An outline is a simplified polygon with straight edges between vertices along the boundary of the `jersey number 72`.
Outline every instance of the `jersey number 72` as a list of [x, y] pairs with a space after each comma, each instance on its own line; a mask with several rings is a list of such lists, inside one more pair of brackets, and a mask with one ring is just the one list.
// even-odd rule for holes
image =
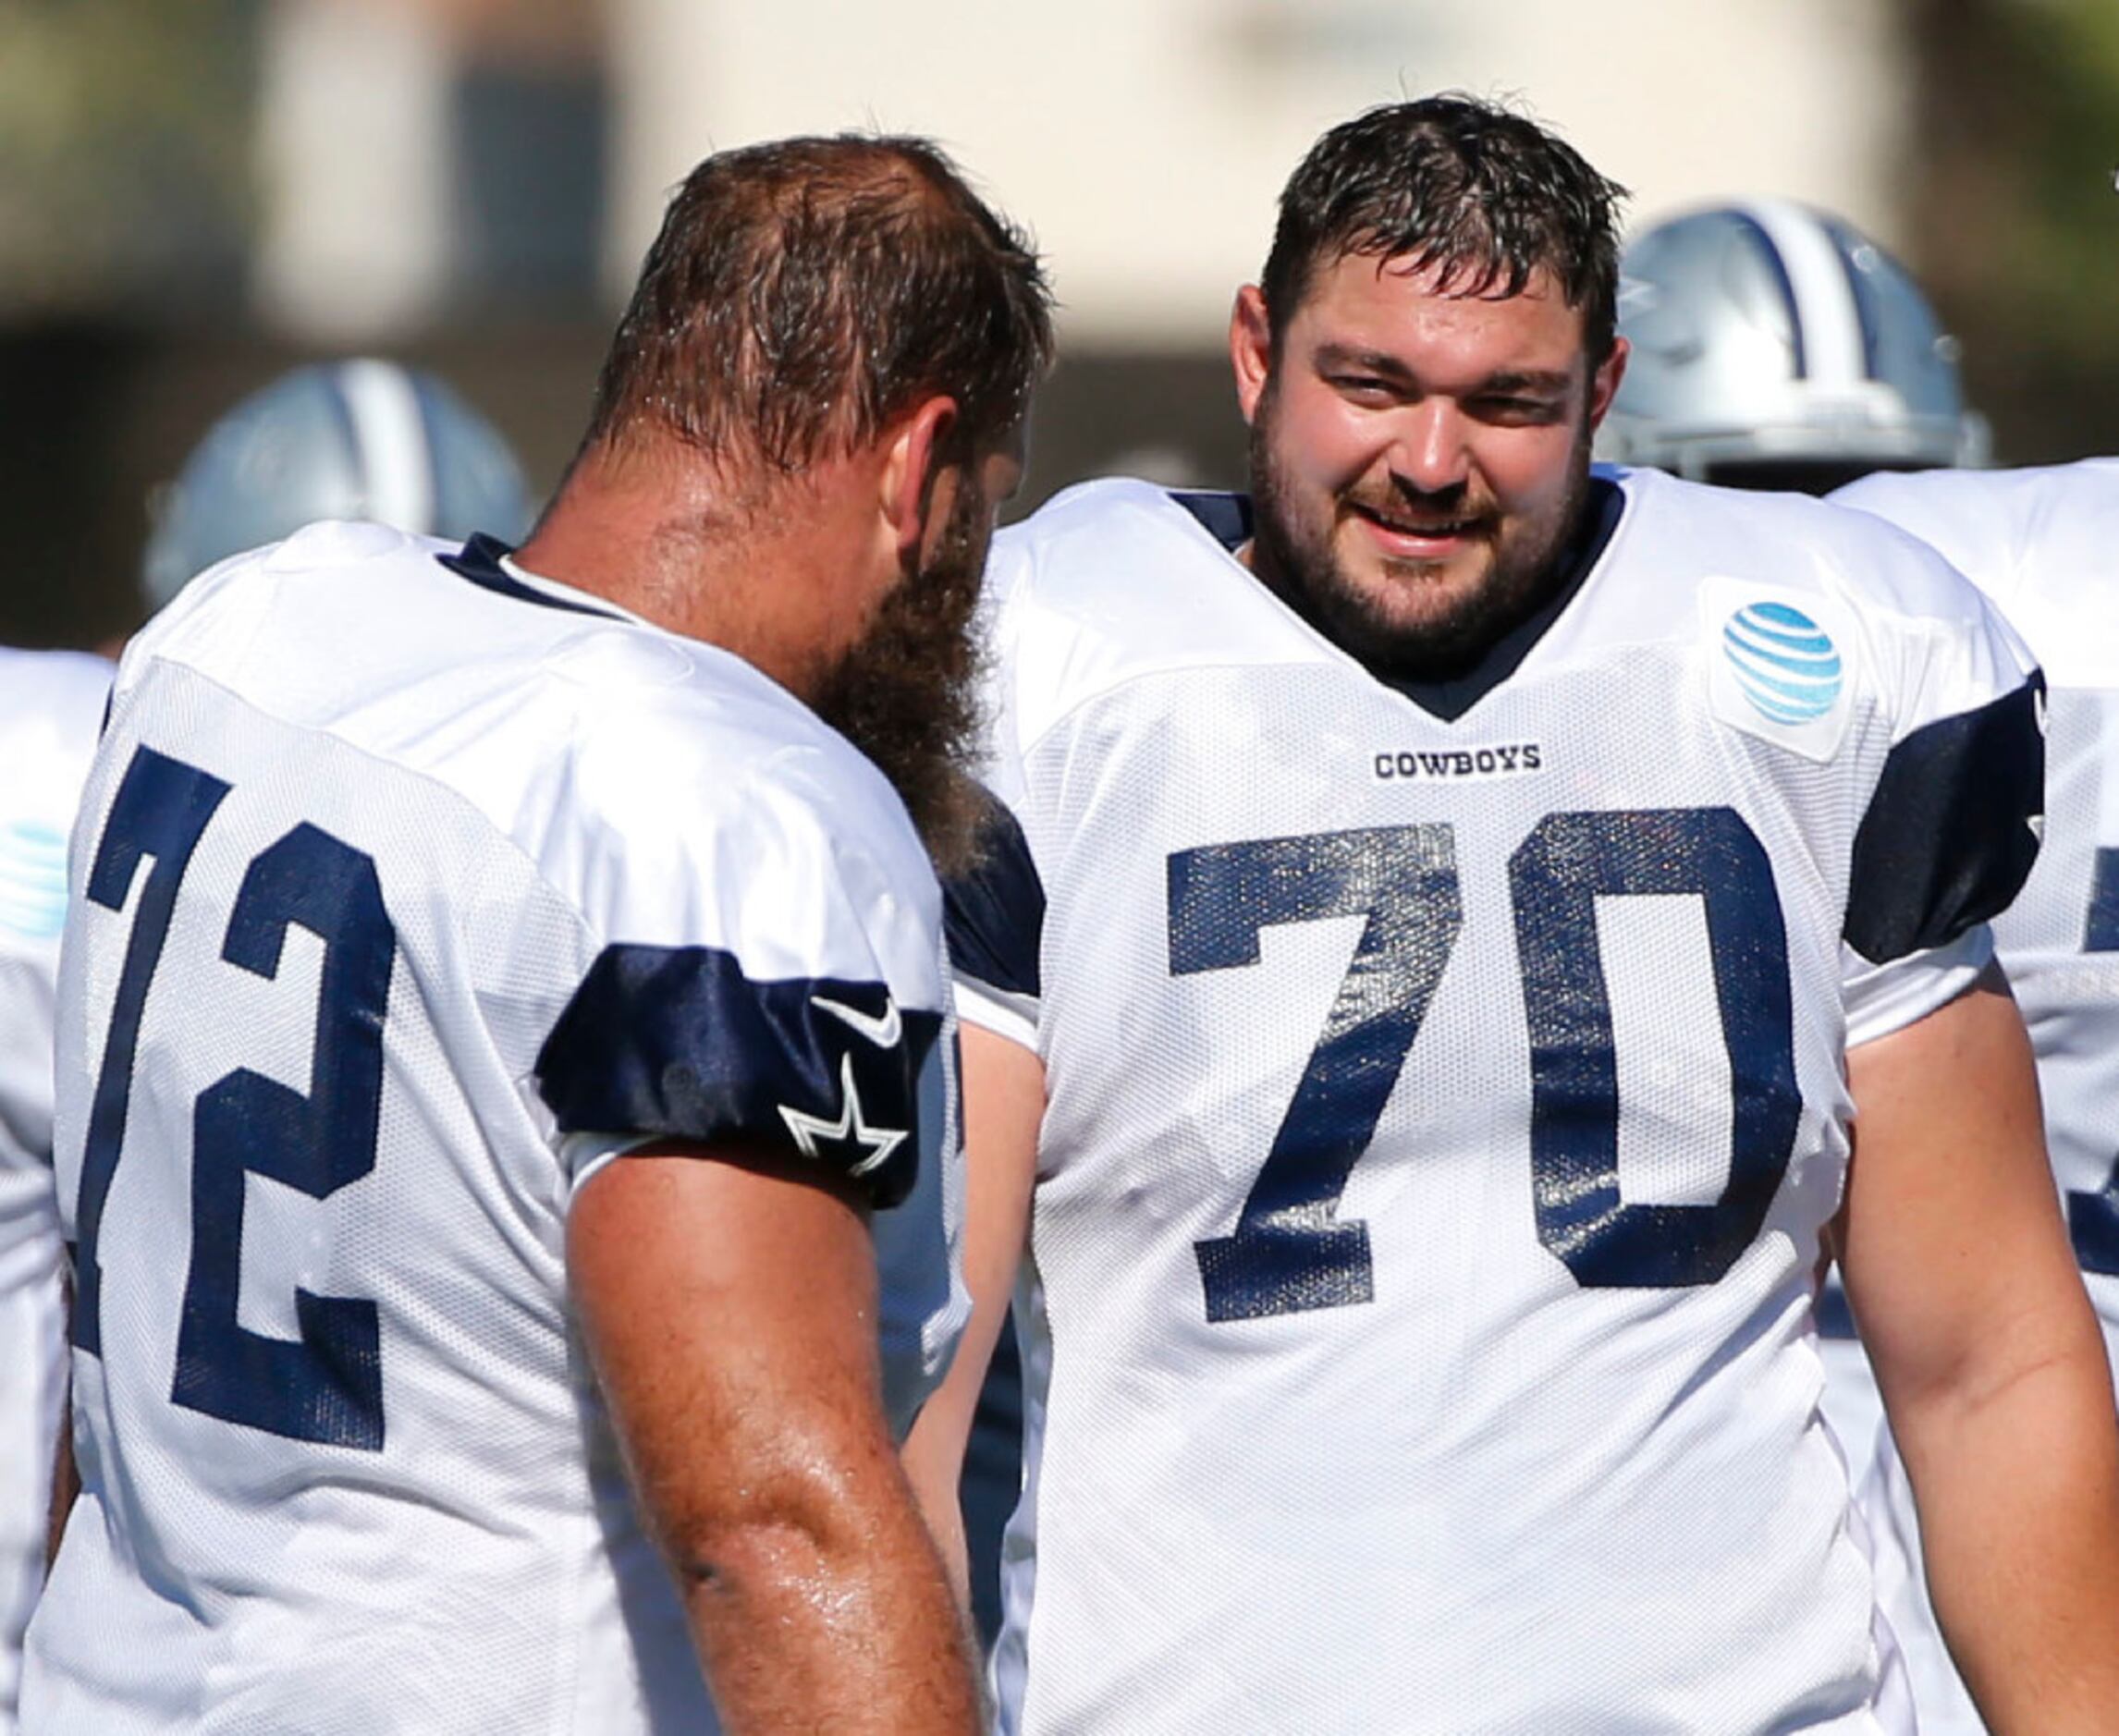
[[[385, 1434], [379, 1319], [374, 1300], [296, 1291], [297, 1340], [257, 1334], [238, 1323], [246, 1178], [257, 1173], [321, 1201], [374, 1168], [384, 1066], [383, 1028], [397, 947], [372, 857], [306, 822], [295, 825], [248, 863], [220, 949], [227, 965], [268, 979], [276, 975], [288, 927], [300, 924], [325, 946], [309, 1093], [303, 1094], [242, 1067], [199, 1094], [192, 1106], [191, 1241], [170, 1398], [177, 1405], [282, 1436], [379, 1452]], [[126, 948], [85, 1139], [76, 1218], [74, 1344], [88, 1354], [103, 1355], [100, 1231], [125, 1143], [142, 1016], [189, 864], [230, 786], [208, 772], [141, 746], [124, 774], [87, 879], [87, 899], [112, 912], [125, 909], [143, 859], [151, 860]], [[190, 1009], [189, 1017], [212, 1017], [211, 1005]]]

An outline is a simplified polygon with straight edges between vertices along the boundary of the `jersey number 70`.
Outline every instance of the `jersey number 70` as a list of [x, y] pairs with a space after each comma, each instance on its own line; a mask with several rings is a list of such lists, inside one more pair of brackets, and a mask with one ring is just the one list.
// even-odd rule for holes
[[[1770, 863], [1760, 841], [1733, 809], [1554, 813], [1511, 856], [1509, 874], [1532, 1073], [1531, 1157], [1537, 1237], [1585, 1287], [1681, 1287], [1716, 1282], [1757, 1235], [1787, 1167], [1800, 1119], [1785, 932]], [[1178, 851], [1167, 862], [1171, 974], [1255, 965], [1264, 927], [1356, 915], [1366, 918], [1352, 962], [1232, 1234], [1195, 1244], [1208, 1320], [1221, 1322], [1366, 1302], [1375, 1293], [1367, 1225], [1335, 1216], [1353, 1168], [1369, 1144], [1464, 924], [1452, 828], [1431, 823], [1262, 840]], [[1733, 1093], [1729, 1181], [1714, 1204], [1635, 1204], [1620, 1196], [1618, 1070], [1596, 917], [1598, 898], [1690, 893], [1701, 898]]]

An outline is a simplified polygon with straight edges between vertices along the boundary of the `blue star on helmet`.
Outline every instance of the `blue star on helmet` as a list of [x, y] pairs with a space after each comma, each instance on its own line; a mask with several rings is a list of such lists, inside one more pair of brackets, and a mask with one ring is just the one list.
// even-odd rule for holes
[[855, 1153], [865, 1154], [846, 1167], [849, 1175], [862, 1177], [883, 1165], [907, 1136], [907, 1131], [870, 1126], [865, 1120], [854, 1072], [851, 1052], [843, 1057], [840, 1073], [843, 1094], [841, 1109], [834, 1121], [782, 1105], [778, 1108], [799, 1149], [809, 1158], [841, 1158]]

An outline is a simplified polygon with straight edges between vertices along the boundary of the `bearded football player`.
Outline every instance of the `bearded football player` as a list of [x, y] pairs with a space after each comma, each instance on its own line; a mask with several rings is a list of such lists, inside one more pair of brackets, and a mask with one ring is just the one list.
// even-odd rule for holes
[[967, 679], [975, 578], [1051, 339], [1042, 273], [1024, 241], [919, 139], [787, 140], [709, 157], [679, 189], [619, 330], [576, 462], [526, 542], [426, 539], [373, 523], [319, 523], [194, 581], [127, 650], [80, 824], [58, 1015], [57, 1192], [74, 1258], [73, 1367], [80, 1490], [27, 1644], [24, 1713], [34, 1729], [148, 1730], [973, 1730], [977, 1695], [944, 1570], [900, 1471], [894, 1441], [944, 1367], [965, 1310], [953, 1260], [962, 1198], [936, 854], [962, 837], [960, 705], [930, 703]]

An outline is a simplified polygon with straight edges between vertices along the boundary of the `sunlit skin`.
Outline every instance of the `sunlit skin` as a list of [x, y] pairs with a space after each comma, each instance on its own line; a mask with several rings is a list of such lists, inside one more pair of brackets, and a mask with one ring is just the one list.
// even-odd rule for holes
[[1239, 292], [1230, 336], [1241, 405], [1253, 428], [1253, 479], [1260, 526], [1249, 557], [1255, 570], [1356, 655], [1414, 674], [1453, 674], [1545, 600], [1563, 578], [1556, 558], [1576, 528], [1586, 497], [1590, 442], [1624, 371], [1625, 343], [1592, 368], [1582, 310], [1569, 306], [1553, 275], [1540, 267], [1517, 295], [1465, 294], [1429, 270], [1357, 253], [1317, 269], [1273, 353], [1264, 299], [1255, 286]]

